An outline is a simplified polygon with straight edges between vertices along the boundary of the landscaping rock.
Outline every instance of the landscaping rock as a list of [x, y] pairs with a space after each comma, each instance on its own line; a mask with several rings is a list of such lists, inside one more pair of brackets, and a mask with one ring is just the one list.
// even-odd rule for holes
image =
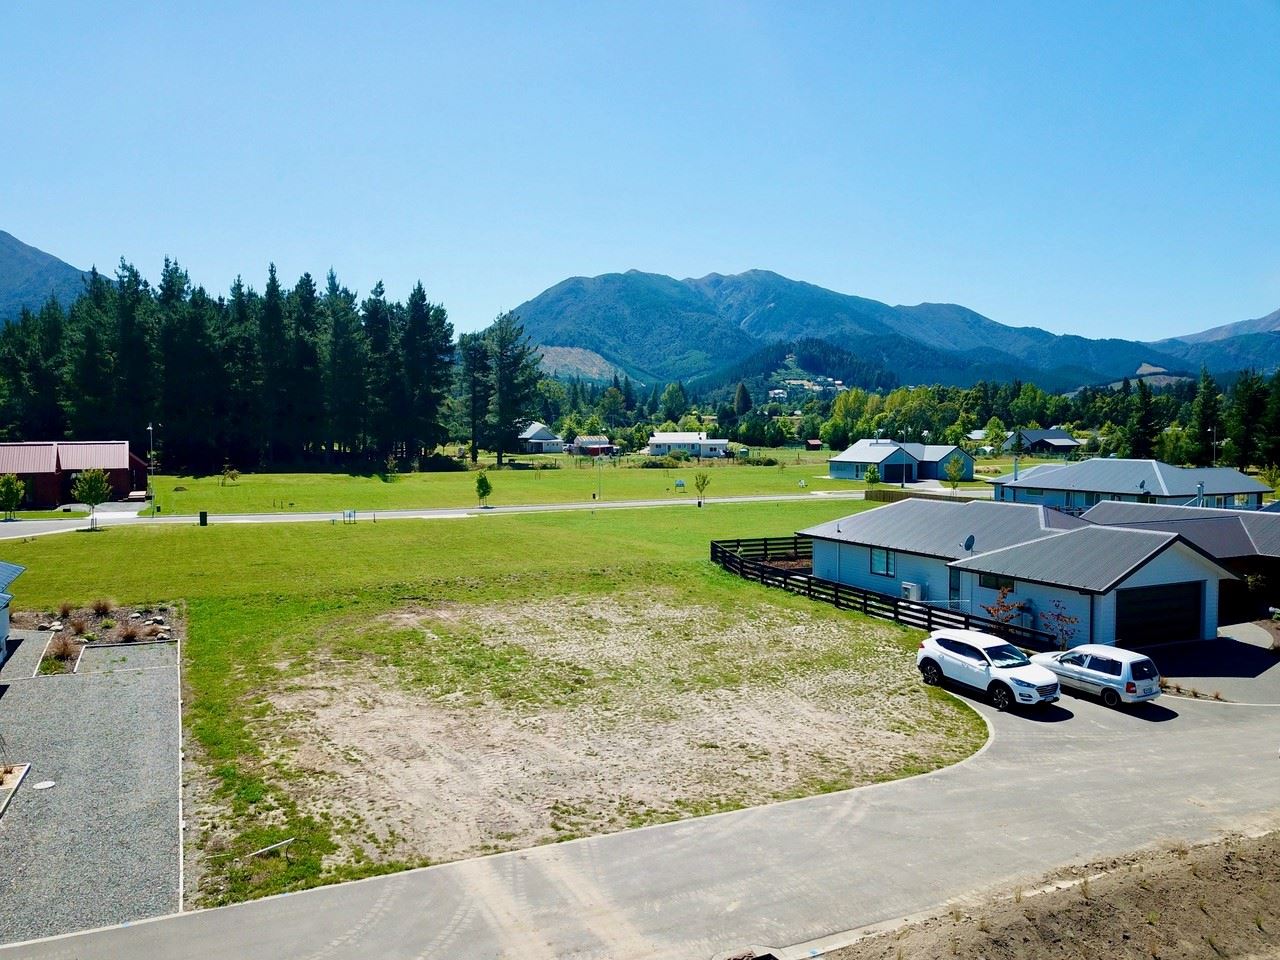
[[141, 614], [137, 612], [130, 613], [130, 620], [136, 620], [141, 619]]

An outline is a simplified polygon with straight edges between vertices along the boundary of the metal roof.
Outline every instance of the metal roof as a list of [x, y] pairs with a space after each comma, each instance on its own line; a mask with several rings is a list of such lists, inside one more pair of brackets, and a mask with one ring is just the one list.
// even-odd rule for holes
[[[1021, 435], [1024, 445], [1031, 445], [1038, 442], [1049, 442], [1057, 446], [1074, 447], [1082, 446], [1083, 442], [1074, 437], [1070, 432], [1060, 428], [1038, 429], [1021, 429], [1016, 432]], [[1005, 447], [1009, 447], [1014, 443], [1015, 433], [1010, 430]]]
[[954, 561], [950, 566], [1019, 579], [1064, 586], [1089, 592], [1106, 593], [1157, 554], [1181, 539], [1177, 534], [1120, 527], [1084, 526], [1055, 536], [994, 550], [971, 558]]
[[7, 592], [9, 586], [25, 571], [25, 567], [10, 562], [0, 561], [0, 592]]
[[861, 439], [828, 461], [864, 463], [881, 463], [890, 456], [901, 450], [911, 457], [910, 451], [904, 449], [896, 442], [891, 440]]
[[954, 445], [937, 444], [903, 443], [889, 439], [860, 439], [841, 453], [828, 459], [830, 461], [880, 464], [899, 449], [918, 462], [931, 462], [940, 461], [960, 448]]
[[28, 443], [0, 443], [0, 473], [26, 474], [47, 473], [55, 473], [57, 469], [57, 443], [30, 442]]
[[1280, 500], [1275, 500], [1270, 503], [1265, 505], [1260, 508], [1261, 511], [1267, 513], [1280, 513]]
[[92, 469], [113, 470], [130, 468], [130, 455], [128, 441], [79, 441], [61, 442], [57, 443], [59, 466], [64, 470], [83, 470]]
[[970, 556], [963, 545], [971, 534], [974, 538], [973, 552], [980, 553], [1041, 538], [1061, 535], [1064, 530], [1088, 525], [1083, 521], [1042, 506], [975, 501], [959, 503], [920, 499], [909, 499], [799, 531], [800, 535], [834, 541], [861, 544], [950, 559]]
[[583, 436], [579, 435], [574, 442], [576, 445], [588, 445], [597, 446], [610, 445], [609, 437], [602, 435], [587, 435]]
[[1015, 481], [1010, 473], [991, 481], [1008, 487], [1090, 492], [1123, 495], [1142, 495], [1195, 498], [1199, 493], [1198, 484], [1203, 483], [1205, 495], [1266, 492], [1271, 488], [1231, 468], [1222, 467], [1200, 468], [1183, 468], [1152, 460], [1094, 458], [1076, 463], [1060, 465], [1045, 465], [1022, 472]]
[[655, 432], [650, 437], [649, 443], [701, 443], [710, 442], [727, 443], [727, 440], [719, 440], [709, 439], [705, 432]]
[[1161, 530], [1179, 534], [1214, 557], [1226, 559], [1253, 556], [1280, 557], [1280, 515], [1262, 511], [1116, 502], [1100, 502], [1084, 514], [1083, 519], [1098, 525]]
[[519, 436], [519, 440], [544, 439], [559, 439], [546, 425], [538, 421], [532, 421]]

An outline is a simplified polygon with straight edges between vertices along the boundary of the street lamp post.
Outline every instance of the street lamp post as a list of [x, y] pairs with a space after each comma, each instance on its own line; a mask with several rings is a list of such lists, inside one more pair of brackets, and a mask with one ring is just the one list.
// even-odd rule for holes
[[154, 518], [156, 511], [156, 505], [154, 487], [154, 470], [155, 466], [154, 449], [154, 426], [150, 421], [147, 428], [149, 448], [148, 465], [148, 492], [151, 502], [151, 511]]

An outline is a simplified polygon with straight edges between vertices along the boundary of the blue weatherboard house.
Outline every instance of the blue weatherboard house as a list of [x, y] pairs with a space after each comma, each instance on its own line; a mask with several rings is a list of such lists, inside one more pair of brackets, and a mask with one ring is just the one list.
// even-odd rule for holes
[[1067, 644], [1099, 643], [1131, 645], [1213, 637], [1217, 634], [1219, 585], [1235, 577], [1200, 546], [1177, 532], [1097, 525], [1062, 512], [1038, 505], [909, 499], [799, 531], [813, 541], [813, 572], [816, 577], [887, 595], [984, 616], [1006, 588], [1008, 601], [1022, 606], [1014, 624], [1053, 632], [1045, 617], [1060, 612], [1077, 620]]
[[6, 660], [11, 652], [9, 623], [10, 619], [10, 604], [13, 598], [8, 592], [11, 585], [26, 569], [22, 566], [8, 562], [0, 561], [0, 665]]
[[1154, 460], [1095, 458], [1075, 463], [1036, 466], [989, 480], [993, 487], [993, 499], [1007, 502], [1040, 504], [1064, 509], [1083, 510], [1105, 501], [1116, 501], [1191, 506], [1255, 509], [1261, 508], [1263, 495], [1271, 491], [1266, 485], [1232, 468], [1182, 468]]
[[945, 480], [947, 465], [953, 459], [961, 460], [964, 468], [961, 479], [972, 480], [974, 464], [972, 456], [960, 447], [953, 445], [934, 445], [915, 443], [902, 443], [888, 439], [862, 439], [828, 461], [831, 479], [863, 480], [870, 465], [875, 466], [882, 482], [889, 483], [912, 482], [929, 479]]

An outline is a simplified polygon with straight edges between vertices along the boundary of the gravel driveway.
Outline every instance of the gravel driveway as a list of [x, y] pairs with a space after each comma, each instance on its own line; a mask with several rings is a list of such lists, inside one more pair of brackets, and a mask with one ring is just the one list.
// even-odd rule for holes
[[[12, 760], [33, 765], [0, 822], [0, 941], [10, 942], [171, 913], [178, 908], [179, 870], [179, 676], [175, 657], [162, 666], [14, 680], [0, 689], [0, 721]], [[54, 781], [52, 789], [35, 790], [36, 783]]]

